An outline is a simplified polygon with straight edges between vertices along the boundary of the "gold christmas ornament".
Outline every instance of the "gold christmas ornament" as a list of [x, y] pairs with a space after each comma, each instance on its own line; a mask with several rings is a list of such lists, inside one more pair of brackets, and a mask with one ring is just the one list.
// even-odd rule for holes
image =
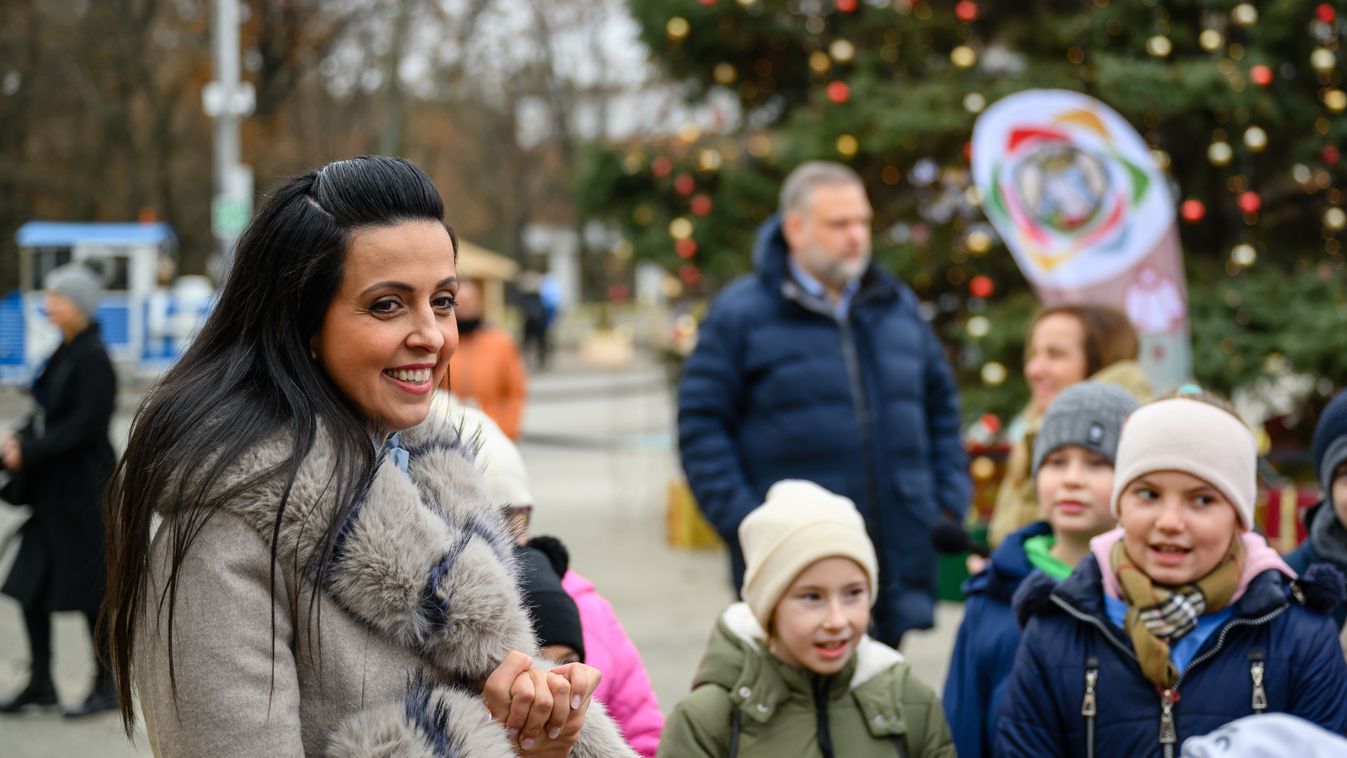
[[713, 76], [716, 82], [722, 85], [728, 85], [734, 82], [737, 77], [737, 73], [732, 65], [726, 62], [721, 62], [716, 65], [713, 70]]
[[1324, 93], [1323, 98], [1324, 105], [1331, 111], [1337, 113], [1347, 109], [1347, 93], [1340, 89], [1334, 88]]
[[815, 73], [822, 74], [827, 72], [831, 66], [831, 60], [827, 54], [821, 51], [815, 51], [809, 55], [809, 66]]
[[688, 218], [679, 216], [673, 219], [670, 223], [668, 229], [669, 235], [675, 239], [681, 240], [691, 237], [693, 233], [693, 224]]
[[849, 134], [842, 134], [836, 138], [835, 146], [838, 153], [845, 157], [852, 157], [858, 152], [859, 146], [858, 140], [853, 136]]
[[970, 68], [976, 63], [977, 57], [976, 52], [970, 47], [966, 45], [960, 45], [952, 50], [950, 54], [951, 61], [959, 68]]
[[666, 25], [666, 34], [672, 40], [681, 40], [687, 36], [690, 30], [689, 22], [681, 16], [676, 16], [669, 19]]

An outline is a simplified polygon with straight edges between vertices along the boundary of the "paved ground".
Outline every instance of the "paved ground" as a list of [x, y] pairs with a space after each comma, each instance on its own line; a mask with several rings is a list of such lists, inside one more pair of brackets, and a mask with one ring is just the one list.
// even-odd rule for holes
[[[667, 712], [686, 691], [715, 617], [730, 599], [724, 556], [719, 551], [682, 551], [669, 548], [663, 532], [666, 488], [677, 472], [672, 403], [660, 369], [644, 364], [617, 371], [586, 370], [571, 360], [532, 381], [532, 399], [526, 411], [521, 449], [530, 471], [536, 501], [534, 533], [559, 535], [571, 549], [573, 565], [608, 597], [643, 656], [662, 705]], [[126, 741], [114, 716], [72, 725], [53, 715], [0, 719], [4, 756], [148, 756], [143, 734], [134, 746]], [[80, 616], [60, 613], [55, 626], [56, 672], [63, 702], [75, 702], [84, 697], [93, 669], [87, 634]], [[904, 650], [919, 675], [938, 689], [944, 678], [948, 654], [962, 610], [958, 604], [941, 604], [936, 631], [908, 635]], [[27, 672], [27, 651], [17, 604], [0, 596], [0, 699], [21, 687]], [[26, 400], [14, 393], [0, 393], [0, 429], [8, 428], [25, 414]], [[120, 444], [138, 397], [124, 395], [114, 430]], [[7, 534], [22, 516], [19, 510], [0, 504], [0, 535]], [[0, 558], [0, 571], [12, 560], [13, 549]]]

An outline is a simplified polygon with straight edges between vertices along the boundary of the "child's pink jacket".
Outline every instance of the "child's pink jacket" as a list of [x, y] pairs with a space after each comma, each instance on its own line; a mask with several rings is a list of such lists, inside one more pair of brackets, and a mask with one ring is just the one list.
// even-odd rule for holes
[[571, 570], [562, 578], [562, 586], [579, 608], [586, 656], [585, 663], [600, 670], [603, 678], [593, 696], [604, 704], [630, 746], [641, 755], [651, 758], [655, 755], [665, 720], [637, 649], [628, 637], [608, 601], [597, 592], [591, 582]]

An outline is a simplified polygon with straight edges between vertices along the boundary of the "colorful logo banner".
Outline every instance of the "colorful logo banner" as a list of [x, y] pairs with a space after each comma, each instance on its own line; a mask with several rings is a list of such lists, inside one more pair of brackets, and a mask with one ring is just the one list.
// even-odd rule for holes
[[1030, 90], [999, 100], [978, 119], [972, 137], [972, 171], [985, 211], [1044, 305], [1087, 302], [1111, 305], [1127, 312], [1141, 336], [1143, 365], [1157, 391], [1168, 391], [1190, 376], [1186, 287], [1172, 196], [1144, 141], [1120, 115], [1095, 99], [1070, 91]]

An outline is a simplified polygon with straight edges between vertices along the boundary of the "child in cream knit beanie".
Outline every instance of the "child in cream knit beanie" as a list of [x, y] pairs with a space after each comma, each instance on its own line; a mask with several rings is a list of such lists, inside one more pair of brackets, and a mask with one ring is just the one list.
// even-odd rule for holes
[[764, 503], [746, 516], [737, 530], [747, 565], [741, 595], [764, 628], [768, 628], [773, 610], [787, 588], [799, 573], [818, 560], [835, 556], [846, 557], [856, 562], [867, 575], [871, 605], [876, 597], [877, 559], [862, 518], [851, 500], [832, 493], [812, 482], [786, 479], [769, 488]]

